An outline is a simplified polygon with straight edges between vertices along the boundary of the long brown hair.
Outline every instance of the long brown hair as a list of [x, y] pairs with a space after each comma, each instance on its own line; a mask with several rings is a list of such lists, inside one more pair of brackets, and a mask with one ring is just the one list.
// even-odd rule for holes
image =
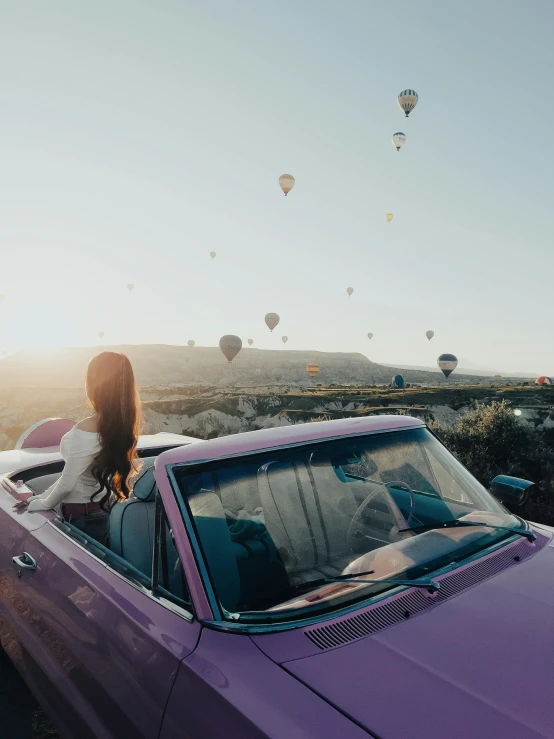
[[100, 503], [105, 508], [113, 492], [119, 501], [130, 496], [130, 480], [138, 471], [136, 448], [140, 426], [140, 401], [130, 360], [124, 354], [113, 352], [102, 352], [94, 357], [89, 363], [86, 378], [86, 390], [89, 401], [98, 416], [98, 432], [101, 442], [101, 449], [91, 471], [101, 487], [91, 497], [92, 501], [104, 490]]

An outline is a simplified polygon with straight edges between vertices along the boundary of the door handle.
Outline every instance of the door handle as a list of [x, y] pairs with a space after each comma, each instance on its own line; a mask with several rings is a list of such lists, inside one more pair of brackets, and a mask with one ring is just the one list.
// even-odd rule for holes
[[32, 556], [26, 552], [23, 552], [21, 555], [12, 557], [12, 562], [20, 567], [20, 568], [30, 570], [36, 570], [37, 566], [36, 562]]

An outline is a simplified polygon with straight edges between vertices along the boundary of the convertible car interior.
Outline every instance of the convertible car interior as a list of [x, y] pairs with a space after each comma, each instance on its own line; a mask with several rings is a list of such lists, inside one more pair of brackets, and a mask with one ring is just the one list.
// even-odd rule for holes
[[[150, 581], [152, 568], [156, 489], [153, 475], [155, 458], [174, 446], [137, 450], [143, 464], [133, 487], [133, 494], [128, 500], [114, 506], [110, 515], [110, 541], [108, 549], [67, 522], [62, 519], [60, 507], [55, 508], [60, 516], [60, 521], [56, 522], [59, 527], [100, 558], [117, 564], [126, 576], [146, 584]], [[40, 495], [61, 477], [64, 461], [56, 461], [17, 474], [17, 479], [23, 481], [36, 495]], [[176, 550], [168, 548], [169, 555]]]
[[[371, 457], [354, 449], [331, 458], [326, 450], [309, 451], [292, 459], [257, 460], [224, 466], [204, 465], [201, 472], [188, 476], [187, 501], [214, 587], [227, 610], [271, 608], [275, 595], [315, 580], [343, 573], [358, 555], [413, 535], [399, 531], [411, 515], [417, 524], [453, 515], [441, 497], [428, 479], [404, 458], [398, 466], [383, 465], [376, 455]], [[113, 506], [110, 515], [109, 550], [60, 518], [55, 524], [96, 556], [117, 567], [128, 577], [147, 586], [152, 576], [157, 498], [154, 468], [156, 456], [166, 448], [145, 450], [142, 469], [135, 481], [131, 498]], [[184, 576], [169, 526], [165, 521], [165, 538], [169, 564], [167, 576], [172, 593], [179, 593], [185, 602], [189, 601]], [[61, 475], [62, 461], [40, 468], [45, 474], [37, 476], [37, 469], [28, 473], [25, 482], [37, 495], [43, 492]], [[370, 497], [371, 503], [364, 513], [364, 536], [358, 541], [352, 527], [363, 503]], [[385, 483], [397, 480], [409, 481], [410, 486], [392, 485]]]

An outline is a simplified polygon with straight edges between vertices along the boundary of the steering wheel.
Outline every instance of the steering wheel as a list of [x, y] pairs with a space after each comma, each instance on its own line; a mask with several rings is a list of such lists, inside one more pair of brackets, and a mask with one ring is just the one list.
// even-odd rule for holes
[[[395, 537], [402, 538], [411, 534], [398, 534], [398, 530], [409, 528], [413, 517], [412, 514], [414, 506], [414, 494], [409, 485], [402, 481], [394, 481], [380, 484], [365, 498], [356, 511], [351, 521], [347, 535], [347, 547], [354, 555], [359, 552], [361, 540], [363, 538], [376, 540], [382, 544], [394, 541]], [[365, 517], [366, 512], [376, 497], [384, 493], [383, 498], [386, 503], [391, 519], [391, 527], [387, 535], [381, 528], [372, 527], [370, 517]], [[401, 489], [407, 491], [410, 497], [410, 509], [407, 519], [403, 516], [388, 488]], [[384, 541], [383, 536], [387, 536], [388, 541]], [[374, 535], [370, 535], [373, 530]]]

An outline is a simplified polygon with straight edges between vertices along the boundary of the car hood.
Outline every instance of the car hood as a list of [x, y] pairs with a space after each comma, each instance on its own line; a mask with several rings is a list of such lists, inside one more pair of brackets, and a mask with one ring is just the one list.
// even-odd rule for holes
[[361, 726], [382, 739], [427, 739], [434, 737], [529, 739], [554, 736], [554, 702], [551, 695], [554, 675], [554, 550], [550, 543], [529, 559], [407, 620], [365, 638], [307, 657], [283, 662], [283, 667]]

